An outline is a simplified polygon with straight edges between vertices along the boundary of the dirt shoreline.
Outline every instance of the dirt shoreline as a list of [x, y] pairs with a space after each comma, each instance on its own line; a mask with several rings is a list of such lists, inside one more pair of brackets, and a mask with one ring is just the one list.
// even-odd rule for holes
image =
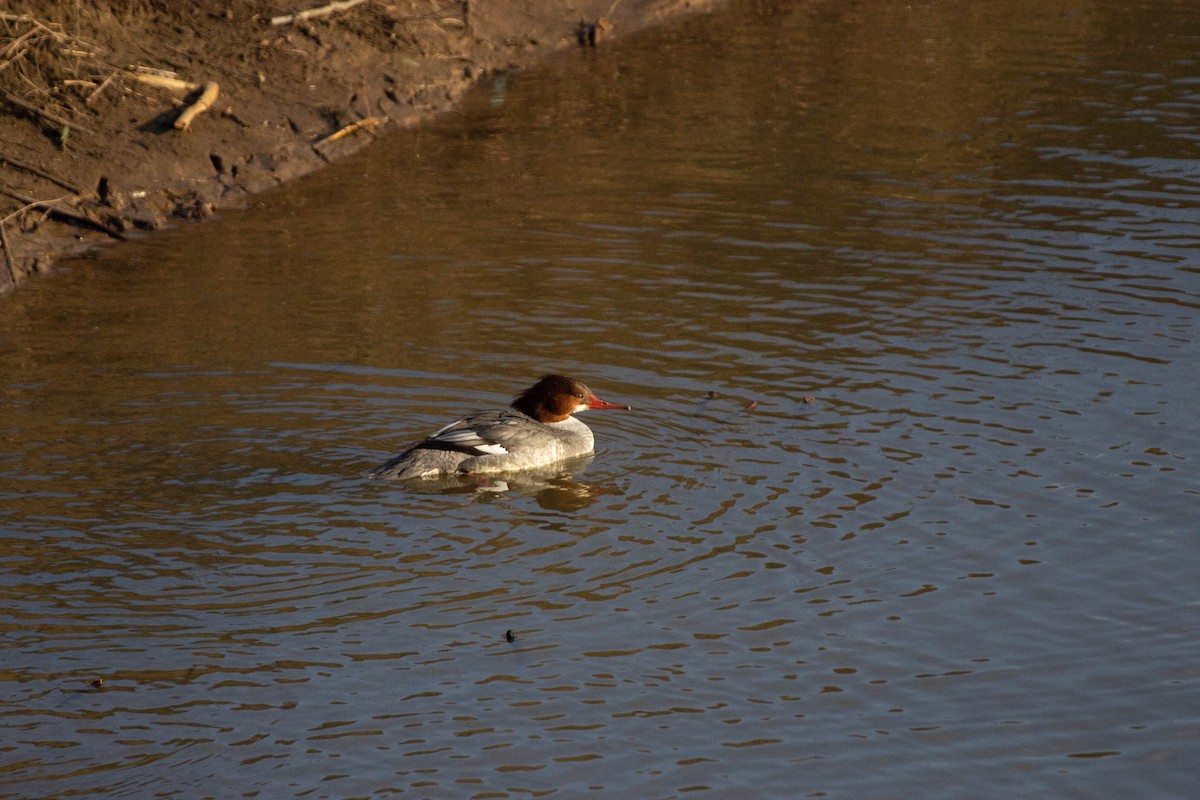
[[[523, 68], [564, 47], [603, 47], [605, 40], [679, 15], [706, 10], [721, 0], [441, 0], [339, 0], [201, 0], [186, 5], [165, 0], [127, 0], [82, 4], [69, 0], [15, 0], [0, 15], [0, 296], [64, 257], [124, 238], [130, 231], [158, 229], [176, 220], [205, 218], [216, 209], [242, 206], [253, 194], [312, 171], [368, 144], [385, 125], [408, 126], [452, 107], [473, 82], [492, 74]], [[216, 99], [184, 128], [176, 128], [186, 107], [213, 95]], [[323, 16], [294, 18], [296, 11], [324, 7]]]

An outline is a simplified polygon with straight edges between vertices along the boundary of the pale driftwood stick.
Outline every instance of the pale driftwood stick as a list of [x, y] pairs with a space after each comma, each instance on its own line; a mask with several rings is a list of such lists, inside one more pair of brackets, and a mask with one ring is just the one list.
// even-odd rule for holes
[[334, 133], [316, 142], [314, 146], [321, 146], [336, 141], [361, 129], [372, 129], [386, 122], [386, 117], [373, 116], [357, 121], [346, 126]]
[[6, 163], [17, 169], [36, 175], [60, 186], [77, 195], [82, 193], [81, 189], [53, 175], [38, 168], [24, 163], [4, 154], [0, 154], [0, 163]]
[[174, 129], [179, 130], [187, 130], [193, 118], [209, 108], [215, 103], [219, 93], [219, 87], [216, 82], [210, 81], [205, 84], [200, 96], [194, 103], [184, 109], [174, 123]]
[[197, 84], [174, 78], [149, 73], [131, 72], [125, 72], [126, 77], [150, 85], [175, 91], [191, 92], [201, 87]]
[[76, 132], [91, 133], [88, 129], [71, 122], [51, 113], [38, 108], [6, 91], [0, 90], [0, 97], [6, 102], [38, 117], [62, 127], [66, 127]]
[[270, 22], [274, 26], [288, 24], [298, 21], [325, 16], [351, 8], [367, 1], [365, 0], [337, 0], [326, 5], [290, 14], [273, 17]]
[[81, 224], [104, 233], [118, 240], [125, 240], [126, 238], [121, 232], [96, 219], [61, 205], [59, 200], [40, 201], [5, 189], [0, 189], [0, 192], [30, 207], [39, 207], [45, 209], [52, 217], [56, 217]]

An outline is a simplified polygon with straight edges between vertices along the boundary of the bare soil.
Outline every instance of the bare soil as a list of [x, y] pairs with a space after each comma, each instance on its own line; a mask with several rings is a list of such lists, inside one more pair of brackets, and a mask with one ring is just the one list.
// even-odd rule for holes
[[[9, 0], [0, 13], [0, 294], [50, 266], [55, 258], [123, 239], [132, 229], [155, 230], [172, 220], [202, 218], [219, 208], [240, 206], [254, 193], [309, 172], [370, 142], [385, 125], [409, 125], [451, 107], [472, 82], [496, 72], [519, 69], [563, 47], [603, 47], [607, 39], [677, 14], [705, 9], [717, 0], [355, 0], [331, 3], [327, 0]], [[214, 88], [216, 99], [184, 128], [177, 127], [185, 110]], [[290, 15], [321, 6], [329, 13], [298, 20]]]

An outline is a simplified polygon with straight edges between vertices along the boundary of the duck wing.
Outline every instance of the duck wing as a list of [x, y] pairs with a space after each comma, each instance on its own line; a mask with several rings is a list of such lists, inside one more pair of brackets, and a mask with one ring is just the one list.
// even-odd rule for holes
[[508, 454], [514, 445], [519, 446], [529, 433], [524, 429], [535, 422], [525, 415], [511, 410], [478, 412], [445, 426], [416, 445], [415, 449], [449, 450], [475, 456]]

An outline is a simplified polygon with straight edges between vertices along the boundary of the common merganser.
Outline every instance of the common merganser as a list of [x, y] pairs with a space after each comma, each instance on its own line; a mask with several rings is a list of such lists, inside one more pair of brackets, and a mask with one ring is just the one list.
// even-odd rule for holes
[[544, 466], [592, 452], [595, 439], [590, 429], [571, 415], [587, 409], [630, 409], [630, 407], [601, 400], [581, 381], [561, 375], [547, 375], [517, 397], [508, 409], [475, 412], [441, 429], [368, 473], [369, 478], [397, 480], [437, 477], [452, 474], [508, 472]]

